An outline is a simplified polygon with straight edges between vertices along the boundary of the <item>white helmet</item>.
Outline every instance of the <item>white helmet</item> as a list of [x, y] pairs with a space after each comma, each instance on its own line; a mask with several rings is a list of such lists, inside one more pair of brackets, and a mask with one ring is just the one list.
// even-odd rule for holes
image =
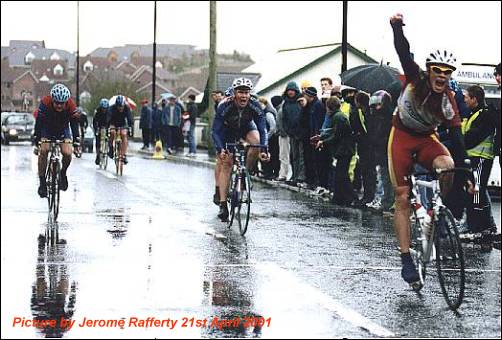
[[250, 90], [251, 92], [253, 89], [253, 84], [251, 80], [247, 78], [242, 77], [234, 79], [232, 86], [232, 87], [234, 90], [238, 88], [246, 88]]
[[427, 68], [430, 65], [436, 64], [448, 66], [456, 70], [457, 66], [457, 60], [455, 56], [451, 53], [446, 50], [440, 50], [438, 49], [429, 54], [426, 60], [426, 64]]

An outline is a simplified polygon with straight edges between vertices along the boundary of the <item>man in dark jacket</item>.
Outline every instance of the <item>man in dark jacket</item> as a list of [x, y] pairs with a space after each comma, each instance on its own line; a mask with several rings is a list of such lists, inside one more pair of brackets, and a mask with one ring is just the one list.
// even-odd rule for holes
[[152, 123], [152, 112], [151, 110], [148, 106], [148, 99], [147, 101], [146, 99], [142, 101], [143, 107], [142, 105], [140, 120], [140, 124], [139, 126], [142, 131], [143, 142], [144, 144], [142, 148], [141, 147], [142, 150], [147, 149], [149, 148], [149, 144], [151, 139]]
[[354, 198], [353, 191], [348, 172], [351, 159], [355, 151], [355, 147], [353, 141], [352, 132], [349, 121], [345, 114], [340, 111], [340, 107], [341, 103], [338, 97], [332, 96], [327, 101], [327, 111], [328, 121], [332, 125], [327, 124], [325, 129], [321, 130], [320, 139], [317, 143], [316, 148], [328, 147], [332, 156], [336, 159], [335, 178], [335, 184], [333, 201], [337, 204], [348, 206], [352, 204]]
[[189, 151], [188, 156], [194, 157], [196, 153], [196, 142], [195, 135], [196, 119], [198, 115], [198, 110], [197, 105], [195, 102], [195, 95], [188, 95], [188, 101], [186, 105], [186, 110], [189, 114], [190, 128], [187, 134], [188, 141], [189, 145]]
[[310, 157], [305, 156], [306, 160], [310, 158], [310, 162], [306, 161], [306, 168], [309, 169], [307, 177], [307, 182], [313, 187], [317, 187], [316, 192], [320, 192], [320, 188], [327, 188], [328, 184], [329, 157], [326, 149], [315, 149], [315, 144], [310, 143], [311, 138], [319, 135], [323, 123], [325, 118], [326, 111], [324, 106], [317, 96], [317, 91], [315, 87], [309, 87], [304, 90], [304, 95], [307, 100], [307, 105], [305, 109], [305, 113], [309, 119], [310, 133], [308, 143], [304, 146], [310, 156]]
[[492, 213], [491, 201], [487, 189], [488, 180], [491, 172], [495, 155], [494, 146], [494, 140], [495, 126], [490, 111], [485, 102], [485, 94], [483, 89], [479, 85], [469, 86], [465, 98], [466, 105], [473, 111], [468, 120], [463, 122], [462, 127], [467, 153], [471, 161], [471, 165], [475, 173], [476, 182], [479, 184], [479, 193], [474, 196], [474, 201], [468, 205], [467, 214], [467, 221], [470, 231], [479, 232], [487, 230], [496, 233], [497, 229]]
[[370, 111], [367, 118], [368, 136], [368, 140], [374, 159], [374, 166], [379, 165], [380, 169], [381, 179], [384, 191], [384, 197], [380, 200], [374, 200], [371, 207], [379, 211], [389, 211], [393, 204], [394, 198], [394, 193], [388, 171], [388, 165], [387, 148], [388, 138], [392, 125], [392, 116], [394, 108], [392, 102], [391, 94], [383, 90], [374, 92], [370, 98]]
[[290, 158], [292, 169], [292, 179], [286, 183], [297, 186], [295, 184], [305, 182], [305, 170], [303, 141], [308, 134], [308, 130], [301, 126], [302, 124], [302, 108], [298, 102], [301, 94], [299, 87], [295, 82], [289, 82], [283, 95], [284, 100], [282, 108], [283, 114], [282, 121], [284, 130], [290, 138]]

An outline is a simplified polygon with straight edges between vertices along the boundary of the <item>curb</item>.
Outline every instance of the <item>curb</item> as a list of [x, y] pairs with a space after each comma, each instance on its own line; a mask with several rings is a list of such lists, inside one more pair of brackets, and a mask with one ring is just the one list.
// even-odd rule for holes
[[[332, 201], [328, 198], [322, 197], [314, 195], [314, 191], [307, 189], [303, 188], [295, 187], [282, 183], [264, 179], [256, 176], [252, 176], [253, 181], [269, 185], [273, 187], [285, 189], [287, 190], [305, 194], [307, 196], [319, 200], [327, 202]], [[215, 162], [194, 159], [183, 156], [166, 155], [165, 160], [174, 162], [180, 164], [194, 165], [207, 168], [214, 168]], [[137, 150], [133, 151], [141, 155], [150, 156], [150, 158], [153, 154], [153, 151]]]

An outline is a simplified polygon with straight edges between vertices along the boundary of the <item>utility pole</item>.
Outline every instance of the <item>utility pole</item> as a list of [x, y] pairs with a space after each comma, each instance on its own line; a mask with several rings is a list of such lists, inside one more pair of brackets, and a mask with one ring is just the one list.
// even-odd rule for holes
[[80, 67], [79, 58], [79, 1], [77, 1], [77, 44], [76, 63], [76, 105], [80, 107], [80, 101], [79, 82], [79, 71]]
[[217, 47], [216, 44], [216, 1], [210, 1], [210, 44], [209, 55], [210, 59], [209, 66], [208, 91], [208, 95], [210, 99], [208, 101], [209, 104], [208, 109], [208, 118], [209, 122], [208, 126], [209, 130], [207, 134], [207, 138], [208, 152], [209, 155], [215, 155], [215, 149], [212, 140], [211, 134], [213, 121], [215, 116], [214, 105], [211, 95], [214, 90], [216, 90], [216, 71], [217, 67], [216, 52]]
[[157, 1], [154, 1], [154, 32], [153, 53], [153, 63], [152, 84], [152, 102], [151, 100], [152, 111], [154, 110], [154, 106], [156, 95], [156, 43], [156, 36], [157, 16]]
[[343, 1], [343, 18], [342, 39], [342, 62], [341, 71], [342, 73], [347, 70], [347, 9], [348, 3], [347, 1]]

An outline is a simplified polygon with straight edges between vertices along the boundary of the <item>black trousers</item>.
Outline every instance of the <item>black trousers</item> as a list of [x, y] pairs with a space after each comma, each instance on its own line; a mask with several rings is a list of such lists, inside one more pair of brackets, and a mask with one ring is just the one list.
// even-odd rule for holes
[[148, 147], [150, 143], [151, 137], [151, 129], [147, 128], [143, 128], [145, 129], [142, 129], [142, 134], [144, 146]]
[[349, 176], [349, 167], [352, 156], [346, 156], [342, 157], [337, 157], [334, 179], [335, 190], [333, 200], [336, 204], [343, 205], [348, 205], [352, 202], [354, 197], [352, 185]]

